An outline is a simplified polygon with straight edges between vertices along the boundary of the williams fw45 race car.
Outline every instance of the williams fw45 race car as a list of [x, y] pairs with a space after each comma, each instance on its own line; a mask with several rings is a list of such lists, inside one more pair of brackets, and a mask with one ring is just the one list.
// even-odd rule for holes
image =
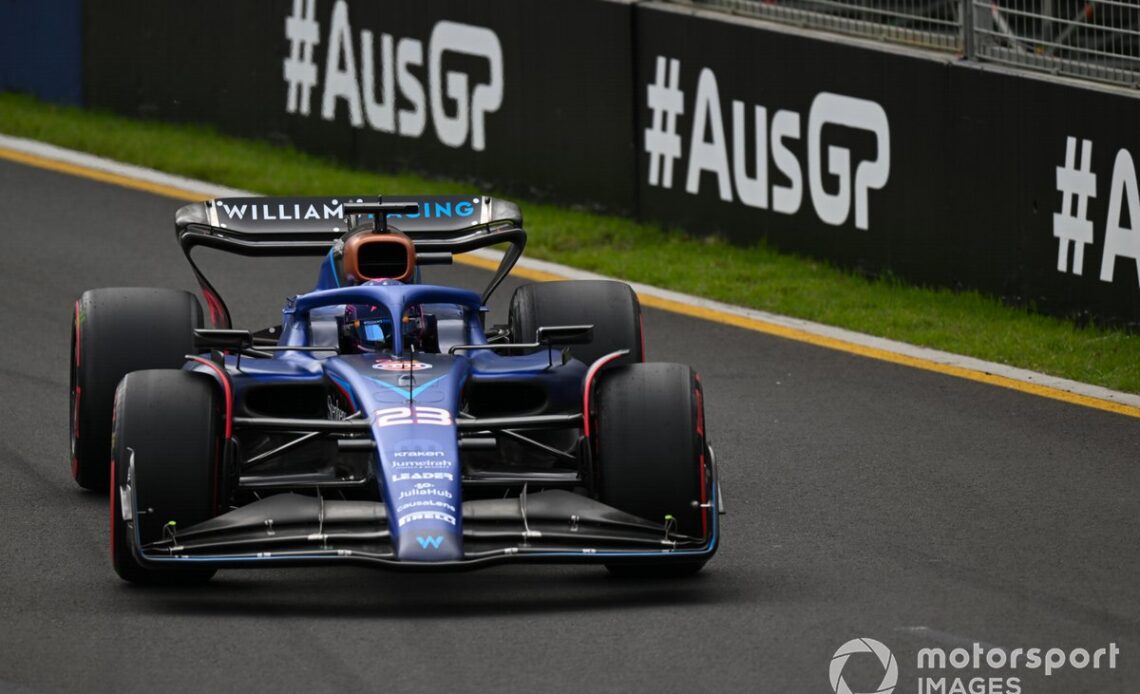
[[[706, 438], [700, 379], [688, 365], [644, 362], [640, 306], [630, 286], [614, 281], [568, 281], [521, 285], [510, 300], [509, 325], [486, 327], [486, 303], [521, 255], [526, 239], [520, 209], [512, 203], [486, 197], [412, 197], [395, 199], [231, 198], [189, 204], [176, 212], [176, 236], [202, 288], [211, 328], [193, 294], [159, 287], [88, 290], [75, 304], [71, 367], [72, 475], [83, 488], [110, 491], [113, 569], [127, 581], [142, 583], [204, 582], [218, 569], [349, 563], [394, 569], [435, 570], [474, 568], [506, 562], [600, 563], [617, 573], [672, 575], [696, 573], [717, 550], [720, 499], [715, 458]], [[314, 256], [320, 259], [315, 289], [286, 300], [280, 325], [256, 331], [233, 329], [228, 308], [191, 256], [201, 246], [249, 256]], [[421, 266], [451, 264], [454, 255], [502, 243], [508, 248], [483, 295], [468, 290], [420, 283]]]

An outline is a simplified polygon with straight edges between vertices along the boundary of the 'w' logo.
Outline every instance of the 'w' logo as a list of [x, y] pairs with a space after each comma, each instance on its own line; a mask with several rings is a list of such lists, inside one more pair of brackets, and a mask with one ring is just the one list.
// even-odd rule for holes
[[429, 545], [435, 549], [439, 549], [443, 540], [443, 536], [427, 537], [419, 536], [416, 538], [422, 549], [427, 549]]

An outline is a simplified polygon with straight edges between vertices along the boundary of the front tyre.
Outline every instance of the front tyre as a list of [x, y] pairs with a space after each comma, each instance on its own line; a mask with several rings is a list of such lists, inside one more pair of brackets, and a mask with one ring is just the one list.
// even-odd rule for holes
[[[695, 538], [707, 538], [712, 522], [707, 490], [710, 477], [706, 452], [702, 391], [698, 376], [688, 365], [668, 363], [645, 363], [616, 367], [603, 373], [597, 386], [595, 436], [597, 489], [601, 502], [656, 523], [675, 523], [675, 532]], [[606, 565], [614, 574], [660, 577], [696, 574], [708, 559], [704, 558], [654, 560]]]
[[[223, 503], [224, 402], [212, 377], [180, 370], [150, 370], [129, 373], [119, 385], [114, 404], [114, 446], [110, 497], [111, 552], [114, 569], [122, 579], [139, 584], [179, 584], [204, 582], [214, 575], [214, 570], [186, 569], [157, 569], [142, 565], [134, 554], [135, 545], [145, 545], [216, 516]], [[123, 519], [124, 498], [146, 512]]]

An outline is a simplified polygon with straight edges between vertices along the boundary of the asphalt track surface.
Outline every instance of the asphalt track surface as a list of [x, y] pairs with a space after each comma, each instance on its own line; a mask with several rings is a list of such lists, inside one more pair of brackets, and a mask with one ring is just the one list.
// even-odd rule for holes
[[[68, 336], [72, 302], [86, 288], [121, 285], [196, 287], [172, 235], [175, 200], [0, 161], [0, 349], [0, 466], [0, 691], [252, 691], [831, 692], [827, 669], [836, 647], [857, 636], [886, 642], [899, 660], [899, 692], [914, 692], [918, 648], [969, 646], [973, 640], [1000, 647], [1121, 648], [1116, 670], [992, 671], [988, 669], [923, 673], [938, 676], [1019, 676], [1022, 692], [1140, 690], [1140, 420], [652, 310], [645, 322], [650, 358], [691, 363], [703, 374], [711, 441], [718, 452], [727, 507], [721, 551], [696, 580], [647, 582], [613, 581], [601, 568], [521, 566], [450, 575], [402, 575], [355, 568], [223, 572], [203, 589], [140, 589], [118, 581], [108, 562], [106, 498], [77, 489], [68, 468]], [[235, 324], [259, 327], [271, 320], [283, 296], [312, 288], [314, 260], [261, 261], [218, 256], [207, 267], [235, 311]], [[854, 691], [874, 691], [883, 672], [871, 656], [854, 656], [843, 674]], [[443, 279], [479, 287], [488, 274], [456, 266]], [[512, 284], [500, 289], [493, 316], [501, 319]]]

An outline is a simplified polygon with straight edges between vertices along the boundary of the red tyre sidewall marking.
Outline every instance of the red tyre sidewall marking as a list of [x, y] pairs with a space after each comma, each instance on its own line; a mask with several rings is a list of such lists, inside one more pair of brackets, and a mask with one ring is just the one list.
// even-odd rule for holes
[[212, 369], [223, 388], [225, 403], [225, 430], [223, 442], [218, 445], [215, 455], [213, 477], [213, 503], [215, 514], [219, 510], [220, 496], [221, 466], [223, 451], [222, 444], [232, 438], [233, 414], [233, 401], [232, 388], [228, 376], [224, 370], [213, 362], [199, 357], [191, 357], [191, 359]]
[[81, 337], [80, 306], [79, 301], [76, 300], [74, 310], [75, 332], [75, 365], [77, 369], [80, 365], [81, 359]]
[[582, 412], [583, 420], [583, 435], [589, 440], [591, 435], [590, 418], [590, 406], [593, 383], [597, 375], [604, 366], [628, 353], [628, 350], [621, 350], [602, 357], [597, 360], [589, 367], [584, 381], [583, 396], [583, 408]]
[[203, 295], [206, 300], [211, 322], [214, 327], [218, 327], [229, 328], [226, 318], [226, 311], [221, 300], [214, 291], [204, 288], [202, 290]]
[[228, 376], [224, 370], [216, 364], [206, 359], [199, 357], [191, 357], [191, 360], [200, 363], [213, 370], [224, 391], [225, 405], [225, 439], [228, 440], [232, 437], [233, 417], [233, 401], [232, 388]]
[[73, 434], [71, 463], [72, 475], [74, 479], [78, 479], [79, 462], [77, 456], [77, 447], [76, 442], [79, 438], [80, 432], [80, 416], [81, 388], [76, 384], [74, 395], [73, 422]]
[[702, 535], [707, 538], [708, 532], [709, 513], [705, 451], [705, 425], [703, 407], [703, 392], [699, 375], [695, 375], [694, 397], [696, 406], [696, 431], [700, 448], [699, 461], [699, 474]]

